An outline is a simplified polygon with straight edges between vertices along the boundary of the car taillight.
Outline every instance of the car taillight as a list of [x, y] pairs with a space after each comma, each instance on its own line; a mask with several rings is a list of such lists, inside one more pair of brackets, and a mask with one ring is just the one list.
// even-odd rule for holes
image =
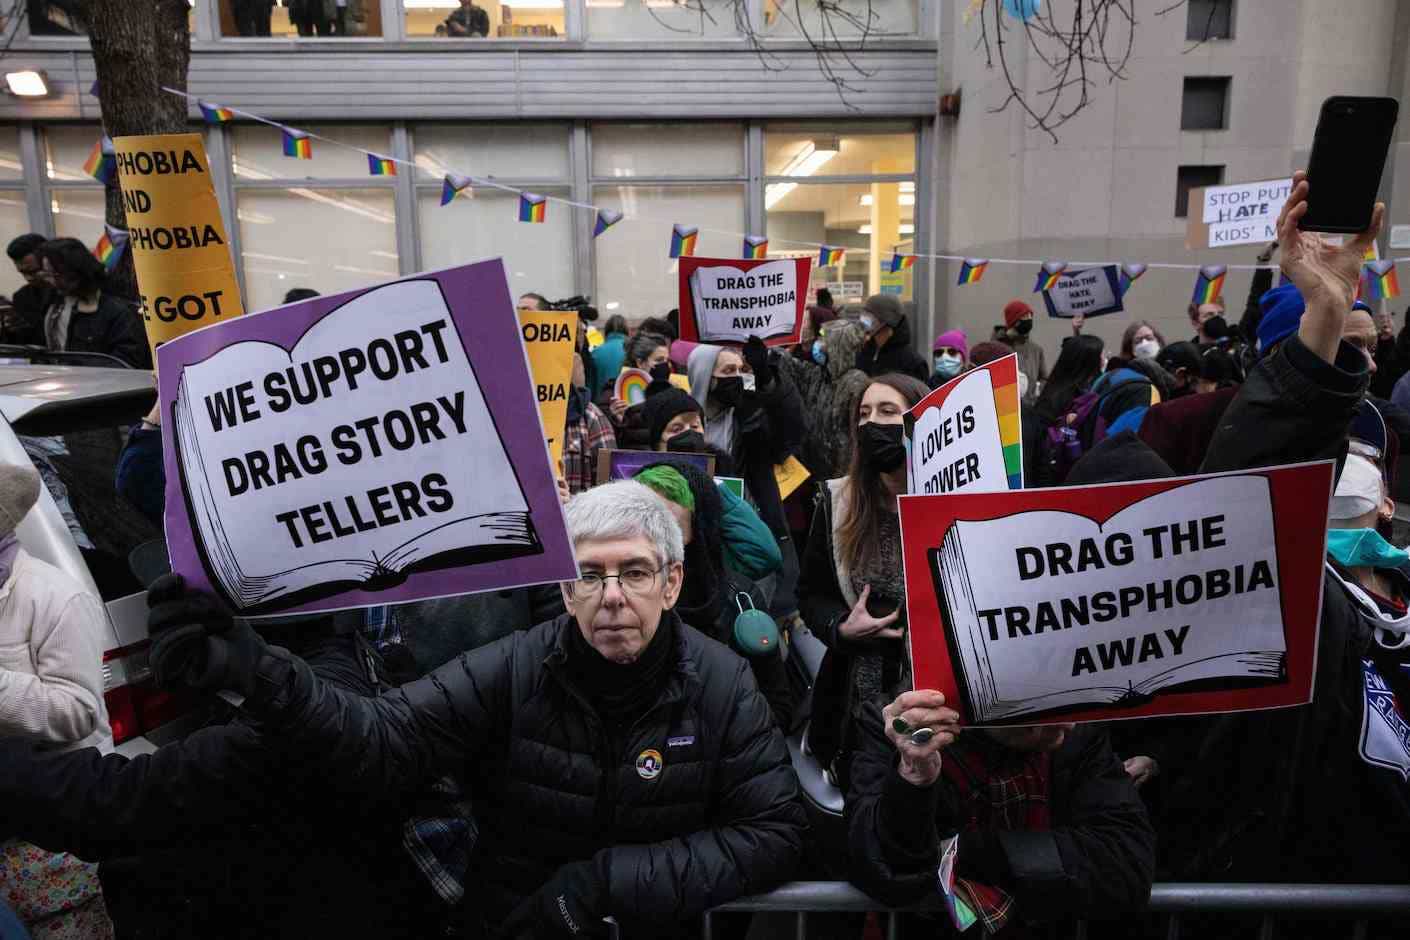
[[104, 655], [105, 692], [104, 696], [115, 745], [146, 734], [192, 710], [200, 697], [188, 690], [166, 690], [155, 685], [146, 661], [147, 646], [145, 642], [126, 648], [110, 650]]

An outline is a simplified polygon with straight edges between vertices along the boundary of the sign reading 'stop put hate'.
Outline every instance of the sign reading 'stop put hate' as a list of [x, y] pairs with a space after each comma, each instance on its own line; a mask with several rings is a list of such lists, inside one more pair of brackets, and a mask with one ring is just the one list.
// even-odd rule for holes
[[793, 345], [800, 339], [805, 297], [812, 259], [743, 260], [688, 257], [679, 260], [679, 303], [682, 340], [709, 343], [744, 343], [752, 336], [758, 336], [768, 345]]

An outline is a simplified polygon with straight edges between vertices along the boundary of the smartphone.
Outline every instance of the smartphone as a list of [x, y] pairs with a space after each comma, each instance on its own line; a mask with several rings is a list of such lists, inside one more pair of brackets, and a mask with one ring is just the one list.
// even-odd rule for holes
[[741, 373], [743, 387], [745, 391], [752, 392], [756, 390], [756, 377], [751, 373]]
[[1333, 96], [1323, 101], [1307, 169], [1309, 185], [1308, 210], [1299, 223], [1301, 230], [1340, 233], [1359, 233], [1369, 227], [1398, 112], [1398, 101], [1388, 97]]

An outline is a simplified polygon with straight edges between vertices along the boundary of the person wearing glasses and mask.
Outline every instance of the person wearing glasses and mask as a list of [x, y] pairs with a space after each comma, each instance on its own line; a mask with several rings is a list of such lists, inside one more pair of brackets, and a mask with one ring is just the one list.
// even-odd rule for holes
[[682, 532], [665, 502], [641, 483], [619, 480], [578, 495], [567, 504], [566, 518], [581, 576], [561, 586], [567, 614], [460, 656], [426, 676], [372, 699], [346, 693], [319, 678], [301, 658], [262, 642], [245, 621], [234, 621], [211, 596], [187, 591], [177, 575], [159, 580], [149, 592], [153, 666], [159, 677], [177, 676], [200, 689], [238, 691], [245, 696], [243, 708], [304, 762], [321, 761], [329, 780], [358, 794], [404, 792], [440, 774], [451, 774], [473, 795], [479, 832], [469, 862], [463, 936], [536, 937], [608, 936], [610, 916], [626, 938], [672, 936], [708, 909], [747, 894], [767, 891], [794, 875], [801, 858], [805, 820], [786, 746], [745, 660], [681, 622], [674, 610], [684, 582]]

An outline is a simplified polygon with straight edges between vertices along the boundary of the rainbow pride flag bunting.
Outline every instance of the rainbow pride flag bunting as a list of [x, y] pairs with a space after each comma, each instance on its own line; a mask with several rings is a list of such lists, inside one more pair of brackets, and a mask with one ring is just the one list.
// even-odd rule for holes
[[1043, 263], [1038, 273], [1033, 292], [1041, 292], [1050, 290], [1054, 288], [1067, 266], [1066, 262], [1056, 261]]
[[1365, 300], [1372, 301], [1395, 298], [1400, 292], [1397, 273], [1394, 260], [1383, 259], [1364, 263], [1361, 278], [1362, 295]]
[[889, 271], [893, 273], [912, 268], [916, 260], [916, 256], [894, 253], [890, 262]]
[[767, 237], [761, 237], [746, 235], [744, 239], [744, 246], [743, 255], [745, 259], [757, 260], [766, 258], [769, 241]]
[[107, 271], [112, 271], [119, 263], [129, 240], [128, 232], [105, 224], [105, 231], [98, 241], [93, 251], [94, 255], [104, 266]]
[[518, 213], [518, 221], [528, 223], [543, 223], [546, 219], [546, 196], [525, 192], [520, 194]]
[[1192, 297], [1192, 303], [1199, 305], [1216, 302], [1221, 297], [1222, 287], [1227, 271], [1227, 265], [1202, 266], [1198, 273]]
[[106, 186], [112, 185], [117, 176], [117, 164], [112, 139], [104, 135], [94, 145], [92, 150], [83, 167], [85, 172]]
[[1147, 271], [1147, 265], [1143, 263], [1130, 263], [1120, 265], [1119, 284], [1119, 293], [1123, 296], [1132, 283], [1141, 277]]
[[824, 245], [820, 248], [818, 266], [823, 267], [839, 266], [843, 263], [843, 259], [845, 251], [844, 247]]
[[372, 154], [367, 154], [369, 174], [373, 176], [397, 176], [397, 169], [395, 161], [388, 158]]
[[698, 229], [694, 227], [689, 227], [676, 224], [673, 228], [671, 240], [669, 257], [674, 258], [691, 257], [694, 253], [698, 236]]
[[473, 198], [472, 178], [458, 174], [450, 173], [444, 177], [440, 206], [445, 206], [458, 197]]
[[610, 228], [623, 219], [624, 215], [621, 211], [606, 209], [599, 209], [594, 227], [593, 236], [595, 238], [606, 232]]
[[984, 275], [989, 263], [988, 259], [968, 258], [962, 262], [958, 278], [957, 285], [961, 286], [978, 283]]
[[288, 128], [281, 127], [283, 151], [285, 156], [306, 160], [312, 159], [312, 151], [311, 140], [306, 132]]
[[230, 109], [217, 104], [206, 102], [198, 99], [197, 104], [203, 119], [207, 124], [214, 125], [229, 123], [235, 119], [235, 113]]

